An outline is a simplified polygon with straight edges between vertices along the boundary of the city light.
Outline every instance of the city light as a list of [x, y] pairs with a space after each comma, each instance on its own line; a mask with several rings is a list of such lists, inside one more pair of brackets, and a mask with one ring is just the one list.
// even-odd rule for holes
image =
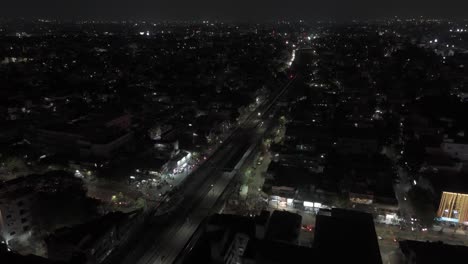
[[[0, 116], [2, 151], [0, 155], [0, 172], [3, 176], [0, 193], [0, 222], [5, 241], [13, 239], [11, 254], [29, 249], [47, 248], [47, 255], [68, 262], [76, 255], [82, 256], [84, 262], [171, 263], [179, 259], [195, 264], [189, 249], [220, 244], [210, 232], [215, 229], [226, 248], [214, 260], [209, 249], [203, 259], [245, 263], [249, 257], [273, 252], [269, 241], [286, 239], [291, 252], [308, 250], [332, 263], [388, 262], [388, 257], [395, 253], [405, 259], [434, 250], [411, 251], [413, 244], [428, 240], [451, 242], [465, 239], [468, 233], [468, 187], [463, 185], [468, 154], [465, 107], [468, 101], [466, 68], [468, 64], [467, 20], [454, 19], [444, 10], [444, 20], [421, 17], [346, 21], [341, 12], [325, 20], [308, 23], [299, 20], [303, 14], [288, 14], [296, 21], [276, 20], [272, 23], [230, 22], [224, 14], [197, 2], [202, 13], [190, 12], [189, 5], [178, 4], [177, 14], [189, 14], [186, 21], [178, 21], [168, 12], [168, 21], [136, 14], [126, 21], [85, 20], [73, 22], [22, 18], [20, 23], [6, 19], [0, 23], [2, 88], [5, 105]], [[270, 9], [252, 2], [252, 7], [242, 11], [259, 10], [258, 18], [273, 19]], [[344, 252], [343, 247], [360, 254], [334, 254], [346, 261], [334, 261], [328, 252]], [[257, 226], [266, 237], [250, 232], [230, 232]], [[219, 17], [217, 21], [193, 20], [190, 16]], [[372, 13], [371, 7], [352, 3], [352, 7]], [[327, 245], [323, 240], [343, 239], [346, 243]], [[77, 247], [75, 241], [93, 240], [85, 247]], [[420, 13], [430, 13], [430, 7], [420, 5]], [[303, 4], [304, 10], [311, 10], [313, 4]], [[340, 237], [339, 229], [351, 231]], [[440, 192], [445, 188], [461, 193]], [[131, 248], [126, 247], [127, 241], [135, 241]], [[370, 255], [377, 257], [375, 261], [366, 261]], [[248, 246], [254, 241], [262, 248]], [[37, 225], [51, 219], [50, 225]], [[56, 228], [66, 226], [66, 232]]]
[[296, 54], [296, 50], [294, 50], [293, 49], [292, 54], [290, 61], [289, 60], [288, 65], [289, 67], [292, 66], [293, 63], [295, 59]]

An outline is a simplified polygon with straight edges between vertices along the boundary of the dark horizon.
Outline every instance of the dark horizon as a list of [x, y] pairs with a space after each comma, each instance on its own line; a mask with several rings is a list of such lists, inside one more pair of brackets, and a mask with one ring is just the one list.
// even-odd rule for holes
[[319, 1], [294, 0], [288, 1], [280, 1], [276, 0], [270, 1], [263, 0], [257, 1], [219, 1], [209, 0], [199, 1], [177, 0], [169, 2], [142, 0], [131, 1], [123, 0], [103, 0], [96, 3], [90, 0], [79, 1], [75, 0], [67, 1], [47, 0], [43, 1], [25, 0], [4, 3], [0, 13], [0, 17], [9, 18], [21, 17], [26, 18], [86, 19], [121, 20], [151, 20], [155, 21], [172, 20], [201, 20], [205, 19], [227, 21], [251, 21], [288, 20], [314, 20], [327, 19], [338, 20], [391, 18], [395, 17], [410, 18], [424, 17], [429, 18], [440, 18], [463, 19], [468, 17], [464, 11], [468, 9], [468, 2], [459, 0], [452, 0], [444, 1], [442, 8], [439, 1], [431, 0], [427, 1], [417, 0], [409, 2], [401, 0], [391, 1], [373, 1], [369, 0], [347, 1], [341, 0]]

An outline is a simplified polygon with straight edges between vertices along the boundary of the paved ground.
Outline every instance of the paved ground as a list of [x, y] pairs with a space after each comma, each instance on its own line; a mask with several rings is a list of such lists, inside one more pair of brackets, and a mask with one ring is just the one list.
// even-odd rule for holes
[[126, 184], [109, 180], [98, 180], [100, 179], [90, 182], [86, 182], [87, 192], [87, 196], [100, 200], [110, 202], [113, 195], [117, 195], [119, 192], [132, 199], [137, 199], [143, 196], [142, 195], [141, 192], [133, 188], [131, 188]]

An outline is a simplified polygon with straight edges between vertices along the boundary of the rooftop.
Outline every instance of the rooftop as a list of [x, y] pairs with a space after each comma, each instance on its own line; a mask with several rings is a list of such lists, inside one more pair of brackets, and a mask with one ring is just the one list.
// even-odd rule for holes
[[402, 251], [407, 257], [412, 258], [413, 262], [411, 262], [416, 264], [447, 263], [454, 263], [462, 261], [468, 259], [468, 247], [464, 246], [456, 245], [451, 245], [445, 244], [441, 242], [427, 242], [408, 240], [398, 242]]
[[351, 263], [370, 263], [368, 264], [382, 263], [381, 257], [372, 215], [365, 213], [342, 209], [332, 208], [329, 216], [324, 214], [318, 213], [316, 220], [316, 224], [314, 246], [317, 250], [321, 251], [330, 258], [328, 259], [333, 263], [337, 263], [334, 261], [345, 261]]

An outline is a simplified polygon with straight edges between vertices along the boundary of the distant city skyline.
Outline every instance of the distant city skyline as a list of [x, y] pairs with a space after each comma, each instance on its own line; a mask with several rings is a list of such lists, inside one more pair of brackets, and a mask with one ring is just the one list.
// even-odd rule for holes
[[0, 17], [20, 17], [31, 18], [44, 17], [66, 19], [92, 18], [97, 19], [140, 19], [163, 20], [194, 20], [207, 19], [253, 21], [259, 21], [283, 19], [300, 19], [311, 20], [328, 18], [341, 20], [377, 18], [388, 18], [396, 16], [405, 17], [417, 17], [421, 16], [435, 18], [468, 18], [465, 11], [468, 7], [468, 2], [460, 0], [445, 0], [442, 6], [440, 1], [432, 0], [413, 0], [409, 1], [399, 0], [390, 1], [378, 0], [359, 0], [355, 1], [339, 0], [320, 1], [316, 0], [292, 0], [288, 1], [270, 0], [260, 0], [256, 1], [238, 0], [219, 1], [211, 0], [192, 1], [186, 0], [163, 1], [137, 0], [132, 1], [126, 0], [71, 0], [67, 1], [51, 0], [38, 1], [34, 0], [19, 0], [3, 3], [0, 12]]

